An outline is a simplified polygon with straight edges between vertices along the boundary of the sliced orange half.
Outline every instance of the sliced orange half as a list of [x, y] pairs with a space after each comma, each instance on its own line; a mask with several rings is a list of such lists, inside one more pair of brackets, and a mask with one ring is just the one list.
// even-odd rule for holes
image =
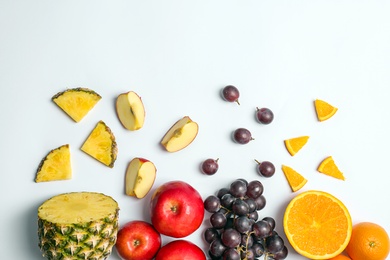
[[307, 179], [306, 179], [300, 174], [290, 167], [288, 166], [282, 165], [282, 170], [293, 192], [297, 191], [303, 187], [307, 182]]
[[332, 157], [333, 156], [329, 156], [323, 160], [318, 167], [317, 170], [322, 173], [341, 180], [345, 180], [345, 178], [343, 174], [335, 163]]
[[337, 112], [338, 108], [337, 108], [322, 100], [318, 99], [317, 98], [314, 102], [316, 112], [318, 120], [320, 121], [324, 121], [330, 118]]
[[328, 259], [340, 254], [346, 247], [351, 237], [352, 229], [352, 222], [350, 214], [347, 208], [339, 199], [328, 193], [321, 191], [316, 191], [312, 190], [301, 193], [291, 200], [285, 211], [283, 223], [286, 236], [294, 250], [303, 256], [312, 259]]
[[287, 139], [284, 142], [284, 143], [287, 150], [290, 154], [292, 156], [294, 156], [307, 142], [309, 138], [309, 136], [300, 136], [295, 138]]

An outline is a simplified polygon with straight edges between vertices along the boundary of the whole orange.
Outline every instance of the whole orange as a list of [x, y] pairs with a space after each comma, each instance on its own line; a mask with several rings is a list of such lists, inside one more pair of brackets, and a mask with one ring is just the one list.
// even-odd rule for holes
[[362, 222], [353, 226], [351, 238], [346, 250], [349, 256], [354, 260], [385, 260], [389, 254], [390, 248], [390, 244], [389, 237], [385, 229], [379, 225], [374, 223], [368, 222]]
[[328, 259], [329, 260], [350, 260], [352, 259], [347, 256], [341, 254], [339, 255], [338, 255], [332, 258]]

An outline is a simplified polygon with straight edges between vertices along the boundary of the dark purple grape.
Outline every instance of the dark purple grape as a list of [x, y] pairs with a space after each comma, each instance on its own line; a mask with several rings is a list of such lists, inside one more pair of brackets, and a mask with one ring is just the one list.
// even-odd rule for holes
[[260, 210], [264, 208], [266, 204], [266, 200], [264, 196], [262, 195], [258, 197], [255, 200], [257, 206], [257, 210]]
[[249, 212], [249, 207], [247, 203], [243, 200], [241, 199], [237, 199], [233, 202], [232, 207], [232, 209], [233, 213], [239, 216], [244, 216], [248, 214]]
[[215, 239], [219, 238], [219, 232], [214, 228], [210, 228], [212, 227], [208, 228], [204, 231], [204, 232], [203, 236], [206, 242], [210, 243], [209, 244], [215, 240]]
[[233, 140], [238, 143], [241, 144], [246, 144], [250, 142], [252, 140], [254, 140], [250, 131], [244, 128], [237, 128], [233, 133]]
[[283, 249], [273, 254], [273, 258], [276, 260], [281, 260], [286, 259], [286, 258], [288, 255], [288, 249], [285, 245], [283, 248]]
[[211, 215], [209, 221], [210, 219], [210, 223], [212, 226], [213, 227], [217, 229], [220, 229], [225, 227], [227, 220], [226, 215], [220, 212], [216, 212]]
[[264, 177], [272, 177], [274, 175], [275, 171], [275, 167], [271, 162], [267, 161], [260, 162], [256, 160], [255, 160], [258, 164], [257, 170], [258, 174]]
[[224, 195], [223, 195], [221, 199], [220, 198], [221, 204], [221, 205], [227, 209], [231, 209], [233, 203], [236, 199], [232, 194], [228, 193]]
[[221, 237], [222, 243], [226, 246], [230, 248], [233, 248], [237, 246], [241, 243], [241, 234], [236, 230], [232, 228], [227, 228], [229, 229], [225, 229], [221, 234]]
[[221, 257], [226, 249], [228, 248], [223, 244], [221, 239], [216, 239], [211, 243], [209, 247], [209, 251], [213, 257]]
[[219, 167], [218, 162], [219, 159], [213, 159], [209, 158], [204, 161], [203, 162], [201, 165], [201, 169], [204, 174], [209, 175], [213, 175], [217, 172]]
[[266, 221], [262, 220], [261, 220], [252, 225], [252, 227], [254, 234], [257, 239], [260, 239], [268, 237], [271, 233], [272, 230], [270, 225]]
[[232, 195], [237, 198], [241, 198], [245, 196], [247, 192], [247, 186], [246, 182], [240, 179], [237, 179], [231, 183], [229, 191], [231, 195]]
[[261, 182], [257, 180], [255, 180], [248, 183], [247, 188], [246, 195], [250, 198], [255, 199], [262, 195], [264, 188]]
[[241, 259], [252, 260], [256, 259], [255, 258], [255, 255], [252, 249], [249, 248], [249, 249], [241, 251]]
[[276, 235], [272, 235], [265, 238], [265, 249], [272, 254], [275, 254], [280, 251], [284, 248], [284, 242], [282, 238], [280, 236]]
[[220, 189], [219, 189], [217, 193], [217, 197], [221, 199], [223, 195], [227, 194], [228, 192], [229, 194], [229, 189], [227, 188], [222, 188]]
[[211, 213], [214, 213], [218, 211], [221, 207], [220, 199], [217, 196], [213, 195], [209, 195], [204, 201], [204, 206], [205, 210]]
[[254, 211], [247, 214], [249, 215], [247, 215], [249, 219], [256, 221], [257, 221], [259, 216], [257, 210]]
[[255, 257], [261, 257], [264, 253], [265, 250], [264, 249], [263, 245], [260, 243], [254, 243], [252, 247], [251, 248], [254, 253]]
[[251, 198], [245, 198], [244, 201], [245, 202], [247, 203], [249, 208], [249, 212], [247, 213], [250, 213], [254, 211], [256, 211], [257, 207], [255, 200]]
[[274, 117], [274, 115], [272, 111], [270, 109], [266, 108], [256, 108], [256, 115], [258, 122], [260, 122], [262, 124], [269, 124], [273, 121]]
[[243, 234], [248, 232], [251, 231], [252, 227], [251, 222], [248, 217], [244, 216], [239, 216], [241, 217], [237, 217], [234, 222], [234, 228], [238, 231]]
[[242, 234], [241, 239], [241, 244], [240, 244], [242, 247], [249, 248], [253, 246], [254, 242], [253, 236], [251, 234], [247, 233], [246, 234]]
[[223, 254], [223, 260], [239, 260], [241, 259], [240, 255], [237, 250], [233, 249], [234, 248], [230, 248], [226, 250], [225, 251]]
[[222, 90], [222, 95], [225, 100], [229, 102], [235, 102], [238, 104], [240, 104], [238, 100], [240, 95], [239, 91], [236, 87], [231, 85], [226, 85]]
[[275, 230], [274, 229], [276, 225], [276, 222], [274, 218], [270, 217], [265, 217], [261, 220], [268, 222], [268, 223], [271, 227], [271, 230]]

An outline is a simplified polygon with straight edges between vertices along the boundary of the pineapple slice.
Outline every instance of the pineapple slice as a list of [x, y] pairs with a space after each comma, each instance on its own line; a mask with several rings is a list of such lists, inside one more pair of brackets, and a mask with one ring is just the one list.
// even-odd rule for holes
[[38, 167], [35, 180], [37, 182], [43, 182], [61, 180], [67, 180], [72, 178], [72, 173], [70, 155], [70, 149], [68, 144], [59, 147], [50, 151], [41, 161]]
[[45, 201], [38, 209], [38, 229], [39, 247], [44, 257], [48, 259], [80, 259], [103, 260], [109, 257], [116, 242], [118, 229], [119, 207], [117, 202], [111, 197], [101, 193], [91, 192], [72, 192], [57, 195]]
[[74, 88], [72, 89], [68, 89], [64, 91], [58, 93], [52, 97], [52, 101], [55, 103], [76, 122], [80, 122], [85, 116], [97, 103], [102, 97], [94, 91], [90, 89], [86, 88]]
[[80, 149], [102, 163], [111, 168], [113, 168], [117, 155], [117, 146], [114, 135], [111, 130], [103, 121], [99, 121], [95, 127], [92, 131], [87, 139]]

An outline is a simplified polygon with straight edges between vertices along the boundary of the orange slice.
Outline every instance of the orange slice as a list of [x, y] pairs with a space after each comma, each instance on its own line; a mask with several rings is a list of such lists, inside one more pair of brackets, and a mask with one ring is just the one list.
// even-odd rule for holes
[[316, 112], [318, 120], [320, 121], [324, 121], [330, 118], [337, 112], [338, 108], [337, 108], [322, 100], [318, 99], [317, 98], [314, 102]]
[[341, 180], [345, 180], [345, 178], [343, 174], [339, 169], [335, 163], [331, 155], [322, 161], [317, 169], [318, 171], [322, 173], [330, 176]]
[[339, 199], [328, 193], [321, 191], [316, 191], [312, 190], [301, 193], [291, 200], [285, 211], [283, 223], [286, 236], [294, 250], [303, 256], [312, 259], [328, 259], [337, 256], [346, 248], [351, 237], [352, 229], [352, 222], [350, 214], [347, 208]]
[[294, 156], [307, 142], [309, 138], [309, 136], [299, 136], [301, 137], [297, 137], [285, 140], [284, 142], [287, 150], [290, 154], [292, 156]]
[[306, 179], [300, 174], [290, 167], [288, 166], [282, 165], [282, 170], [293, 192], [297, 191], [303, 187], [307, 182], [307, 179]]

